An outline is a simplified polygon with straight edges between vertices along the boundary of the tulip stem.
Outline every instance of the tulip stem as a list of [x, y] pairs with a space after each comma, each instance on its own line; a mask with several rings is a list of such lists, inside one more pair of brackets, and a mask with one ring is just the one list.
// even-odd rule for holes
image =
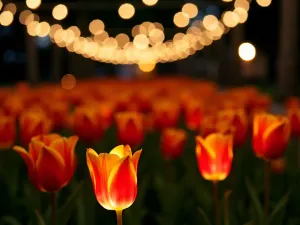
[[270, 165], [269, 161], [264, 161], [264, 179], [264, 189], [265, 187], [264, 194], [264, 210], [265, 218], [267, 221], [269, 207], [270, 195]]
[[116, 211], [117, 219], [117, 225], [122, 225], [123, 221], [122, 220], [122, 210], [118, 210]]
[[51, 194], [51, 199], [52, 215], [52, 225], [56, 225], [56, 194], [57, 193], [53, 192]]
[[213, 190], [215, 205], [215, 211], [216, 221], [216, 225], [220, 225], [221, 224], [220, 221], [219, 206], [218, 188], [218, 183], [219, 182], [215, 181], [213, 183]]

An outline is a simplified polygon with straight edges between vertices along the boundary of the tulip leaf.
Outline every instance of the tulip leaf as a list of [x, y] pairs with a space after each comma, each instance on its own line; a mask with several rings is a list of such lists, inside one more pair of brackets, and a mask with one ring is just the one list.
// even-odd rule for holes
[[5, 216], [4, 218], [3, 216], [0, 222], [0, 225], [22, 225], [18, 220], [13, 217], [9, 216]]
[[257, 219], [257, 223], [260, 225], [263, 225], [264, 223], [264, 216], [262, 207], [258, 197], [255, 190], [253, 186], [248, 178], [246, 178], [246, 184], [250, 197], [251, 200], [254, 206], [254, 208], [256, 212]]
[[41, 225], [46, 225], [46, 224], [43, 218], [39, 212], [39, 211], [35, 210], [35, 212], [34, 210], [37, 220], [38, 223], [36, 224]]
[[65, 203], [58, 211], [57, 218], [57, 224], [60, 225], [67, 225], [73, 211], [76, 207], [76, 202], [82, 188], [84, 182], [80, 182], [72, 194]]
[[212, 224], [209, 220], [207, 216], [204, 211], [200, 208], [197, 208], [197, 211], [202, 218], [203, 218], [204, 224], [202, 225], [212, 225]]
[[287, 204], [290, 197], [290, 191], [288, 191], [280, 200], [271, 214], [268, 219], [268, 224], [272, 225], [273, 224], [274, 224], [276, 220], [277, 222], [277, 215], [281, 213], [283, 211], [285, 211], [285, 208]]
[[250, 221], [244, 224], [245, 225], [254, 225], [253, 221]]

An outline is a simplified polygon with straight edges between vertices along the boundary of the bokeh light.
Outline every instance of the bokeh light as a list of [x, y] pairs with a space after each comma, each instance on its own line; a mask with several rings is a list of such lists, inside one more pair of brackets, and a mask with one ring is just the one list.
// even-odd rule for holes
[[270, 5], [272, 2], [272, 0], [256, 0], [257, 4], [262, 7], [266, 7], [270, 6]]
[[12, 12], [8, 11], [3, 11], [0, 15], [0, 24], [3, 26], [8, 26], [13, 22], [14, 16]]
[[125, 3], [121, 5], [118, 10], [119, 16], [123, 19], [129, 19], [133, 17], [135, 13], [135, 9], [133, 5], [128, 3]]
[[256, 55], [256, 50], [253, 44], [246, 42], [247, 43], [243, 43], [239, 46], [238, 53], [241, 59], [245, 61], [250, 61], [254, 59]]
[[154, 70], [156, 65], [156, 63], [154, 62], [142, 62], [138, 63], [138, 65], [139, 69], [143, 72], [150, 72]]
[[66, 18], [68, 14], [68, 9], [65, 5], [61, 4], [60, 4], [56, 6], [55, 6], [52, 11], [53, 18], [57, 20], [62, 20]]
[[197, 16], [198, 14], [198, 8], [195, 4], [191, 3], [188, 3], [184, 4], [182, 8], [182, 12], [186, 14], [186, 16], [187, 14], [189, 18], [193, 18]]
[[152, 6], [156, 4], [158, 1], [159, 0], [142, 0], [144, 4], [148, 6]]
[[67, 74], [63, 76], [61, 80], [61, 85], [63, 89], [69, 90], [73, 89], [76, 85], [76, 79], [74, 75], [70, 74]]
[[189, 19], [188, 15], [185, 13], [181, 12], [177, 12], [174, 16], [173, 21], [176, 26], [180, 28], [186, 27], [189, 23], [190, 20]]
[[33, 9], [37, 9], [41, 4], [41, 0], [26, 0], [26, 4], [28, 8]]
[[98, 19], [96, 19], [92, 21], [91, 22], [89, 25], [89, 30], [92, 34], [96, 35], [102, 33], [104, 31], [105, 27], [104, 23], [100, 20]]

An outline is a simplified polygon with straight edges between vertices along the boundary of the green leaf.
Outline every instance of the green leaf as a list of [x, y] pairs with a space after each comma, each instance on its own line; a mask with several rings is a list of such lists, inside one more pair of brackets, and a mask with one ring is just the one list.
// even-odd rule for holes
[[253, 186], [248, 178], [246, 178], [246, 184], [250, 197], [251, 200], [254, 206], [254, 208], [256, 212], [257, 220], [258, 224], [256, 225], [264, 225], [264, 216], [262, 207], [258, 197], [255, 190]]
[[290, 191], [288, 191], [280, 200], [269, 217], [268, 220], [268, 224], [272, 225], [273, 224], [275, 223], [277, 215], [283, 211], [285, 211], [285, 208], [287, 204], [290, 197]]
[[204, 224], [202, 225], [212, 225], [212, 224], [209, 220], [207, 216], [204, 211], [200, 208], [197, 208], [197, 211], [202, 218], [203, 218], [204, 222]]
[[0, 225], [22, 225], [18, 220], [13, 217], [9, 216], [5, 216], [4, 218], [3, 216], [0, 222]]
[[38, 210], [34, 210], [35, 214], [37, 219], [38, 225], [46, 225], [46, 224], [43, 218], [39, 212]]
[[57, 217], [57, 221], [58, 225], [66, 225], [68, 222], [71, 216], [73, 211], [76, 207], [76, 203], [78, 195], [79, 195], [82, 188], [84, 182], [82, 182], [78, 184], [76, 189], [65, 203], [58, 211]]

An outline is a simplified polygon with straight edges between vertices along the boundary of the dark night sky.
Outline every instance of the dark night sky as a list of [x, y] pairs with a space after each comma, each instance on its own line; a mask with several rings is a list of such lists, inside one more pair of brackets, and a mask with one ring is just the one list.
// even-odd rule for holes
[[[279, 11], [279, 0], [273, 0], [271, 6], [264, 8], [257, 5], [253, 0], [250, 6], [249, 17], [245, 26], [245, 41], [249, 41], [256, 45], [257, 49], [265, 52], [269, 56], [270, 64], [270, 78], [274, 77], [274, 71], [276, 56], [278, 48], [279, 20], [280, 16]], [[169, 32], [172, 34], [179, 31], [175, 29], [172, 21], [174, 13], [178, 11], [182, 5], [182, 1], [178, 1], [178, 8], [174, 7], [171, 9], [162, 9], [148, 8], [136, 12], [136, 15], [132, 21], [123, 21], [118, 17], [117, 8], [112, 10], [90, 13], [88, 15], [90, 20], [97, 18], [103, 19], [108, 28], [114, 28], [109, 33], [120, 32], [128, 33], [129, 28], [146, 20], [151, 21], [157, 21], [162, 23], [166, 27], [171, 28]], [[21, 79], [25, 77], [26, 67], [25, 63], [18, 63], [8, 64], [3, 61], [3, 54], [9, 49], [13, 50], [19, 53], [25, 53], [24, 34], [24, 27], [20, 25], [16, 17], [12, 27], [6, 28], [1, 27], [0, 32], [0, 54], [1, 60], [0, 65], [2, 70], [0, 82], [7, 81], [12, 81], [16, 79]], [[76, 24], [74, 12], [70, 11], [68, 17], [64, 22], [68, 26]], [[51, 17], [51, 12], [46, 12], [45, 11], [37, 13], [43, 16], [41, 19], [49, 20]], [[49, 55], [49, 51], [43, 50], [41, 53], [42, 61], [48, 61], [47, 55]], [[26, 60], [26, 56], [23, 54], [18, 54], [19, 60]], [[42, 2], [55, 2], [52, 0], [45, 0]], [[14, 2], [25, 2], [23, 1], [11, 1]]]

